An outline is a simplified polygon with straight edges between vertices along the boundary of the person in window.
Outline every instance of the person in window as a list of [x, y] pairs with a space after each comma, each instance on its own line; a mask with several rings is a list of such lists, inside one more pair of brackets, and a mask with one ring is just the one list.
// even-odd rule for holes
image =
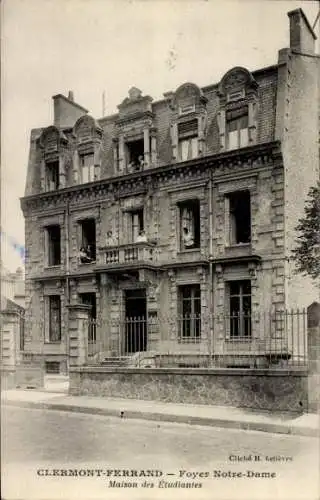
[[187, 227], [184, 227], [183, 230], [183, 242], [185, 247], [188, 248], [192, 247], [194, 244], [194, 239], [192, 234]]
[[91, 245], [87, 245], [86, 250], [87, 257], [89, 262], [92, 262], [94, 260], [93, 255], [93, 249]]
[[79, 253], [79, 258], [81, 263], [86, 263], [91, 262], [91, 260], [88, 256], [86, 249], [83, 247], [81, 247]]
[[115, 244], [115, 242], [112, 231], [110, 229], [108, 232], [107, 230], [106, 241], [106, 246], [114, 246]]
[[139, 242], [147, 242], [147, 238], [144, 230], [140, 230], [136, 241]]
[[144, 159], [143, 155], [140, 155], [138, 158], [138, 168], [136, 169], [143, 170], [144, 166]]

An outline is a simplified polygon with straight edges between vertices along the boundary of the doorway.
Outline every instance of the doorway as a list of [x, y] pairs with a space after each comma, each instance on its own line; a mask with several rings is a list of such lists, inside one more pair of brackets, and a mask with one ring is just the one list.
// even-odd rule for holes
[[125, 290], [125, 353], [132, 353], [146, 351], [147, 349], [147, 318], [146, 314], [147, 310], [146, 303], [146, 290], [144, 289]]

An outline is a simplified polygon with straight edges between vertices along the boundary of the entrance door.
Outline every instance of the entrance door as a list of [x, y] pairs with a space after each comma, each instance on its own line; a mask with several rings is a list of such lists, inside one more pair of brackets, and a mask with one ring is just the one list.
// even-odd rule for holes
[[125, 313], [126, 317], [125, 324], [125, 353], [132, 353], [146, 351], [147, 347], [147, 332], [146, 309], [146, 289], [135, 289], [125, 291]]

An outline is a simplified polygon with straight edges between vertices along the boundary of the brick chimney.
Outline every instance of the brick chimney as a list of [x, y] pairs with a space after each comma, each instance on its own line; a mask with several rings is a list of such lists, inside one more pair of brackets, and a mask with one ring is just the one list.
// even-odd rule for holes
[[293, 50], [304, 53], [313, 54], [315, 53], [315, 44], [316, 36], [309, 22], [302, 9], [299, 8], [292, 11], [288, 12], [288, 16], [290, 20], [290, 49]]
[[74, 94], [70, 90], [67, 97], [61, 94], [56, 95], [52, 97], [54, 104], [54, 125], [59, 128], [66, 128], [73, 127], [76, 121], [82, 116], [88, 113], [88, 110], [84, 108], [78, 104], [74, 102]]

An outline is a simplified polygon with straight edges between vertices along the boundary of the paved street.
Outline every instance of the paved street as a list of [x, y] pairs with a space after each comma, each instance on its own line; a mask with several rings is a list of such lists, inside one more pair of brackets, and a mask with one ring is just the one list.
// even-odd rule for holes
[[[318, 442], [315, 438], [291, 437], [285, 435], [191, 426], [181, 424], [159, 423], [45, 410], [2, 407], [2, 429], [3, 499], [22, 499], [95, 498], [167, 498], [209, 498], [213, 499], [234, 498], [253, 499], [281, 498], [291, 500], [303, 498], [312, 500], [318, 498]], [[147, 478], [153, 485], [153, 489], [140, 486], [146, 478], [124, 477], [114, 477], [114, 469], [128, 470], [158, 470], [162, 477]], [[94, 477], [85, 477], [87, 472], [80, 472], [81, 477], [70, 477], [66, 471], [95, 470]], [[203, 486], [185, 488], [180, 484], [193, 481]], [[115, 487], [120, 484], [137, 483], [139, 487]], [[178, 481], [180, 489], [166, 486]], [[258, 473], [270, 474], [268, 478], [253, 476]], [[236, 472], [242, 472], [242, 477], [230, 477]], [[254, 460], [255, 455], [260, 457], [259, 463]], [[248, 458], [240, 462], [238, 456]], [[195, 473], [203, 472], [202, 477]]]

